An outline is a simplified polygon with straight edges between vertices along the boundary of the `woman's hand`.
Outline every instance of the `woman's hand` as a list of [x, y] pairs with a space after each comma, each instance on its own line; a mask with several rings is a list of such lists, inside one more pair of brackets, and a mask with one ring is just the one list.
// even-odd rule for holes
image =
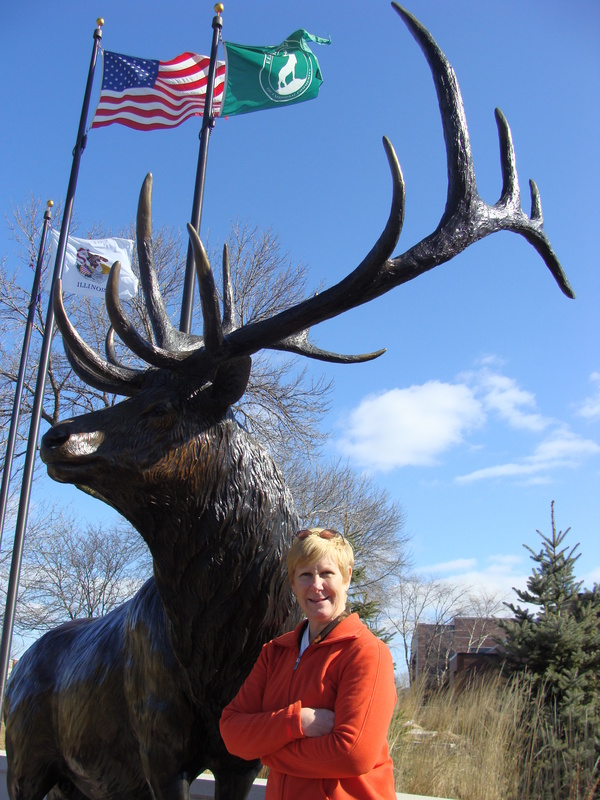
[[304, 706], [301, 710], [301, 725], [304, 736], [309, 737], [319, 737], [331, 733], [334, 727], [335, 717], [334, 712], [328, 709], [316, 709]]

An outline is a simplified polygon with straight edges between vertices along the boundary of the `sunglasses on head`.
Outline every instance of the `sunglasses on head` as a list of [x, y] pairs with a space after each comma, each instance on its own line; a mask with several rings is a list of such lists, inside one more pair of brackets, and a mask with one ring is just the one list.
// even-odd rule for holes
[[338, 537], [344, 540], [344, 535], [334, 529], [324, 529], [319, 531], [315, 531], [308, 529], [303, 529], [295, 533], [294, 538], [301, 540], [305, 539], [311, 535], [319, 536], [321, 538], [330, 540]]

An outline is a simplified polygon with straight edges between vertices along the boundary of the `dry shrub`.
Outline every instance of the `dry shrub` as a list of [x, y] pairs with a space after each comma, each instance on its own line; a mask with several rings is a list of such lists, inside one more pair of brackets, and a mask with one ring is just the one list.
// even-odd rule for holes
[[600, 797], [600, 760], [597, 756], [597, 741], [586, 742], [586, 730], [567, 730], [558, 718], [550, 716], [541, 691], [535, 690], [524, 675], [506, 679], [500, 673], [471, 679], [458, 691], [447, 688], [427, 692], [423, 684], [399, 691], [399, 702], [390, 730], [390, 748], [395, 767], [396, 791], [455, 800], [596, 800]]
[[395, 767], [397, 791], [462, 800], [507, 800], [518, 797], [521, 753], [524, 742], [520, 724], [526, 700], [517, 681], [507, 682], [500, 674], [469, 681], [458, 691], [442, 689], [426, 694], [423, 685], [415, 685], [400, 694], [397, 711], [390, 730], [390, 744]]

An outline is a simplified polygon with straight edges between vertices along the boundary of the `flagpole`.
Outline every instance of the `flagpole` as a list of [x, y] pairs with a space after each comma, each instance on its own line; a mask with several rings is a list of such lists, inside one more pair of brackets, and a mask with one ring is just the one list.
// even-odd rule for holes
[[[213, 106], [213, 96], [218, 48], [219, 40], [223, 25], [222, 14], [224, 7], [223, 3], [218, 3], [213, 7], [216, 14], [212, 21], [213, 32], [203, 120], [199, 137], [200, 141], [199, 153], [191, 217], [191, 223], [199, 234], [201, 221], [206, 170], [209, 138], [214, 125]], [[180, 330], [187, 333], [191, 331], [195, 277], [194, 270], [194, 260], [191, 241], [188, 245], [180, 322]]]
[[51, 217], [52, 200], [48, 200], [44, 218], [32, 288], [19, 369], [16, 386], [6, 451], [0, 495], [0, 549], [2, 541], [8, 498], [8, 493], [20, 413], [22, 395], [34, 320], [36, 304], [38, 299], [42, 268], [46, 245], [47, 233]]
[[61, 278], [67, 240], [72, 214], [81, 156], [86, 145], [87, 136], [86, 127], [94, 74], [102, 36], [103, 18], [97, 18], [97, 26], [93, 35], [94, 41], [76, 142], [73, 152], [73, 159], [65, 202], [49, 299], [33, 404], [15, 533], [0, 650], [0, 707], [3, 701], [9, 662], [22, 557], [25, 530], [29, 507], [31, 485], [43, 404], [43, 398], [53, 336], [54, 314], [52, 297], [57, 281]]

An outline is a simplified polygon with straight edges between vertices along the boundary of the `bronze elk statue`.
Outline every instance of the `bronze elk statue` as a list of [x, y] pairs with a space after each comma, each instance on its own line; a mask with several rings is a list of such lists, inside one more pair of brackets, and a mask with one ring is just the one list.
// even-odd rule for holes
[[137, 370], [119, 364], [111, 333], [105, 359], [85, 344], [65, 316], [60, 285], [54, 291], [56, 317], [72, 367], [89, 385], [128, 397], [120, 404], [56, 424], [42, 438], [41, 455], [52, 479], [76, 485], [114, 507], [133, 524], [147, 542], [153, 557], [153, 576], [132, 599], [103, 618], [72, 621], [44, 635], [19, 660], [8, 684], [4, 706], [9, 790], [11, 800], [59, 800], [188, 800], [190, 783], [204, 768], [214, 772], [217, 800], [243, 800], [260, 766], [228, 755], [218, 732], [219, 714], [246, 677], [263, 643], [290, 625], [295, 612], [281, 560], [297, 521], [291, 496], [267, 452], [236, 423], [229, 410], [245, 392], [253, 354], [263, 349], [283, 350], [327, 361], [355, 363], [381, 354], [345, 356], [318, 349], [308, 341], [308, 328], [368, 301], [449, 260], [475, 242], [501, 229], [520, 233], [536, 248], [565, 294], [574, 296], [546, 235], [537, 187], [531, 182], [532, 214], [522, 212], [510, 130], [503, 115], [497, 110], [502, 176], [501, 198], [491, 206], [478, 195], [463, 105], [454, 71], [430, 34], [411, 14], [392, 3], [425, 54], [433, 75], [442, 119], [448, 166], [448, 200], [437, 229], [404, 253], [393, 258], [404, 216], [404, 184], [391, 143], [383, 140], [393, 179], [391, 211], [381, 236], [359, 266], [336, 285], [269, 318], [236, 328], [226, 255], [221, 310], [205, 251], [190, 225], [204, 324], [202, 337], [181, 333], [170, 324], [153, 267], [151, 221], [151, 177], [143, 184], [136, 222], [141, 281], [154, 341], [148, 341], [136, 331], [118, 301], [118, 261], [111, 271], [105, 299], [113, 330], [148, 367]]

